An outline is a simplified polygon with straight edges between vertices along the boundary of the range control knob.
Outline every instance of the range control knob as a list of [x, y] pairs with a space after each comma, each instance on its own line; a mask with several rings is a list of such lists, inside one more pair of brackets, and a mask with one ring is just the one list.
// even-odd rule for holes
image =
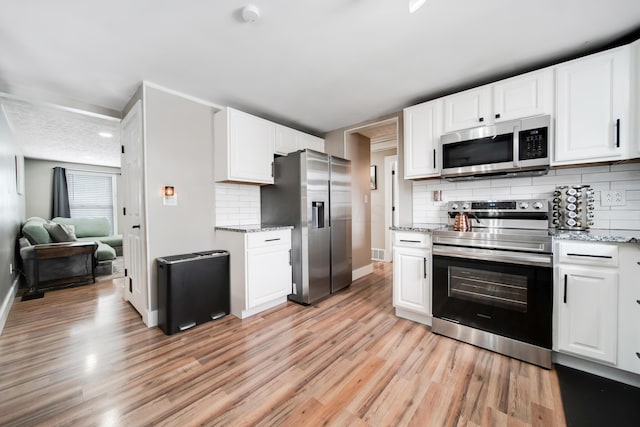
[[520, 202], [519, 205], [520, 209], [527, 209], [529, 206], [528, 202]]
[[457, 203], [453, 203], [451, 206], [451, 209], [454, 210], [458, 210], [459, 206]]
[[464, 210], [468, 210], [470, 209], [470, 205], [468, 203], [464, 203], [466, 204], [463, 204], [462, 209]]
[[541, 209], [543, 208], [543, 204], [542, 203], [538, 201], [533, 204], [533, 208], [536, 209]]

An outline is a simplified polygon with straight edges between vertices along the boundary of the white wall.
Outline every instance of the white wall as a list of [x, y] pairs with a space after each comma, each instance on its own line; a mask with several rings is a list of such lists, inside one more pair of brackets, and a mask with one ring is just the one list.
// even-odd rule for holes
[[[537, 177], [509, 178], [457, 182], [453, 183], [438, 179], [434, 180], [417, 181], [413, 183], [413, 223], [446, 223], [446, 202], [434, 202], [432, 194], [433, 190], [442, 190], [446, 201], [469, 199], [501, 199], [550, 198], [556, 186], [566, 185], [589, 184], [595, 191], [594, 228], [609, 229], [627, 229], [640, 230], [640, 163], [579, 167], [551, 170], [548, 175]], [[600, 192], [604, 190], [619, 190], [624, 192], [626, 199], [626, 206], [606, 207], [600, 206]]]
[[16, 272], [10, 273], [10, 263], [15, 269], [16, 265], [15, 253], [17, 240], [20, 230], [21, 224], [24, 220], [25, 205], [24, 196], [17, 193], [16, 178], [24, 178], [23, 172], [18, 176], [16, 172], [16, 157], [22, 162], [22, 154], [15, 141], [4, 113], [0, 107], [0, 332], [11, 305], [11, 292], [14, 281], [17, 277]]
[[[145, 87], [146, 150], [146, 173], [148, 252], [151, 299], [151, 311], [157, 308], [156, 287], [156, 258], [166, 256], [215, 249], [214, 232], [215, 205], [214, 198], [213, 145], [213, 108], [151, 87]], [[161, 191], [165, 185], [174, 185], [177, 196], [177, 206], [164, 206]]]
[[25, 159], [25, 189], [26, 217], [38, 216], [47, 219], [51, 219], [52, 187], [53, 168], [58, 166], [70, 169], [76, 169], [117, 174], [118, 189], [119, 185], [120, 168], [115, 168], [82, 164], [61, 162], [36, 159]]

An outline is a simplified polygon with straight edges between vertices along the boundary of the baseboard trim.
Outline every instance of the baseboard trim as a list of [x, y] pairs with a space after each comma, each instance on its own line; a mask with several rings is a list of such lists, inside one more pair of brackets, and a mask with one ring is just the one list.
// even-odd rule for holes
[[13, 282], [12, 285], [4, 299], [0, 308], [0, 336], [3, 330], [11, 308], [17, 293], [18, 287], [19, 277], [16, 277]]
[[396, 316], [419, 323], [429, 326], [432, 326], [432, 317], [428, 315], [420, 314], [407, 310], [399, 308], [395, 308], [395, 312]]
[[352, 271], [352, 281], [354, 281], [374, 272], [373, 264], [370, 264]]

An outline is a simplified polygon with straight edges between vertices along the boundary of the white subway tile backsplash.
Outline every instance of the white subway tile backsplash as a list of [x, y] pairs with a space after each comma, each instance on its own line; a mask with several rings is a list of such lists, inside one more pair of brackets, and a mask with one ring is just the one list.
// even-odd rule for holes
[[216, 211], [216, 219], [215, 224], [219, 226], [259, 224], [261, 220], [260, 213], [260, 190], [259, 186], [251, 185], [220, 183], [216, 183], [215, 187]]
[[[538, 177], [506, 178], [472, 181], [448, 182], [441, 180], [418, 181], [413, 183], [413, 222], [436, 222], [443, 223], [447, 222], [446, 205], [441, 202], [434, 202], [432, 192], [437, 189], [443, 190], [444, 200], [485, 199], [491, 198], [496, 199], [551, 198], [556, 186], [588, 184], [595, 190], [594, 228], [631, 229], [640, 231], [640, 163], [566, 168], [551, 170], [548, 175]], [[600, 192], [609, 190], [625, 190], [626, 202], [624, 206], [616, 207], [604, 207], [600, 205]]]

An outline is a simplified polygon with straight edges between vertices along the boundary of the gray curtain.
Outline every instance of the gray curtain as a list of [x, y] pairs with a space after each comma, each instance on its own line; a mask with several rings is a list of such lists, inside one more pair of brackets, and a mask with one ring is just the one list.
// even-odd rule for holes
[[70, 213], [68, 192], [65, 168], [59, 167], [54, 167], [53, 170], [52, 204], [51, 218], [60, 217], [70, 217]]

